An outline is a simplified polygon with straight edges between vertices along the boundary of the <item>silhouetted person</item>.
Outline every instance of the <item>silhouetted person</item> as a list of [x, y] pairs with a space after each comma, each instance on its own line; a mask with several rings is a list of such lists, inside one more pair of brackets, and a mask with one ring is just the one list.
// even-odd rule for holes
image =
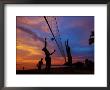
[[23, 65], [23, 69], [24, 71], [24, 67]]
[[55, 51], [55, 50], [51, 53], [48, 51], [47, 46], [47, 42], [45, 37], [45, 45], [43, 49], [41, 49], [45, 52], [45, 56], [46, 66], [46, 72], [50, 72], [51, 62], [51, 56]]
[[65, 42], [66, 49], [68, 60], [67, 64], [70, 65], [72, 65], [72, 59], [70, 46], [68, 44], [68, 40], [66, 41]]
[[38, 63], [38, 70], [40, 73], [41, 69], [41, 68], [43, 64], [42, 60], [44, 59], [42, 57], [41, 59]]
[[81, 62], [76, 62], [75, 65], [77, 69], [79, 69], [83, 68], [83, 65], [85, 65]]
[[85, 64], [88, 64], [89, 62], [89, 60], [87, 59], [85, 59]]
[[90, 69], [94, 68], [94, 62], [87, 59], [85, 59], [85, 64], [88, 69]]

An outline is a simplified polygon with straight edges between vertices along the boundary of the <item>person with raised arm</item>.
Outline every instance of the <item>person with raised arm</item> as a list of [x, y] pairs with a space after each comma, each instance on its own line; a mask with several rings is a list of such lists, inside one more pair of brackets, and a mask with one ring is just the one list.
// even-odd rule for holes
[[51, 64], [51, 55], [56, 51], [54, 50], [51, 54], [47, 48], [47, 42], [45, 37], [45, 44], [43, 49], [41, 50], [44, 51], [45, 55], [46, 67], [46, 72], [50, 72]]

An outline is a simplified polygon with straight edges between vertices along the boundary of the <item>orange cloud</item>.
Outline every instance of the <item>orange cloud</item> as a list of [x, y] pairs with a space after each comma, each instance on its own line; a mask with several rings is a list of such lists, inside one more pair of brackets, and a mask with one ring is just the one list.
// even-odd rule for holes
[[34, 16], [36, 17], [32, 16], [33, 17], [25, 16], [17, 16], [16, 19], [18, 25], [20, 23], [21, 24], [34, 25], [38, 24], [42, 22], [44, 22], [44, 18], [42, 17], [40, 17], [36, 16], [38, 17]]
[[43, 42], [38, 39], [36, 41], [31, 38], [33, 37], [29, 34], [23, 31], [22, 30], [22, 29], [17, 28], [17, 33], [16, 38], [17, 36], [16, 43], [16, 66], [17, 64], [16, 68], [18, 69], [22, 69], [24, 65], [26, 69], [36, 68], [35, 67], [35, 66], [40, 58], [44, 55], [43, 54], [42, 50], [41, 50], [43, 46]]
[[42, 15], [41, 17], [36, 16], [38, 17], [34, 16], [36, 17], [32, 16], [34, 17], [24, 16], [17, 16], [16, 19], [16, 23], [19, 24], [23, 24], [28, 26], [34, 29], [35, 30], [45, 31], [45, 32], [49, 33], [50, 32], [46, 22], [45, 21], [45, 20]]
[[38, 49], [36, 52], [35, 48], [27, 45], [20, 45], [22, 46], [17, 46], [17, 50], [23, 50], [29, 52], [28, 54], [34, 55], [33, 54], [39, 55], [43, 55], [42, 54], [41, 50]]

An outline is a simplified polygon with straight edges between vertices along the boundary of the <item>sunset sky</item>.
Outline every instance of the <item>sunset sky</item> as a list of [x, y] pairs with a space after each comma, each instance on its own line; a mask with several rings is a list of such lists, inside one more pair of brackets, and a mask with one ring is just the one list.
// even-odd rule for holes
[[[20, 69], [22, 69], [24, 67], [26, 69], [31, 69], [35, 68], [37, 63], [40, 59], [41, 58], [45, 58], [45, 55], [42, 49], [44, 46], [44, 38], [47, 38], [47, 46], [49, 51], [51, 52], [55, 49], [56, 50], [55, 54], [52, 55], [52, 64], [60, 64], [60, 65], [65, 63], [64, 57], [61, 54], [55, 42], [55, 40], [52, 40], [53, 37], [43, 16], [17, 16], [16, 19], [16, 41], [16, 54], [17, 52], [16, 59], [16, 64], [17, 70]], [[69, 39], [69, 46], [71, 47], [71, 51], [73, 59], [73, 63], [78, 61], [82, 61], [86, 59], [87, 58], [93, 61], [94, 59], [94, 45], [89, 45], [88, 39], [89, 39], [92, 30], [93, 32], [94, 28], [94, 16], [57, 16], [55, 21], [54, 17], [49, 17], [48, 15], [47, 20], [48, 20], [53, 32], [57, 40], [59, 38], [59, 34], [60, 32], [60, 35], [63, 46], [64, 52], [65, 50], [65, 46], [64, 44], [65, 40]], [[59, 33], [58, 30], [57, 31], [56, 20], [59, 30]], [[45, 63], [45, 59], [43, 59], [44, 65]], [[65, 54], [66, 56], [66, 51]]]

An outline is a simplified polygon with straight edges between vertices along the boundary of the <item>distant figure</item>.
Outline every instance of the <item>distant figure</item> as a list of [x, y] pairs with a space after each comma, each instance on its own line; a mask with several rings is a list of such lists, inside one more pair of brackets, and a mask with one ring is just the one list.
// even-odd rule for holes
[[45, 56], [46, 66], [46, 72], [50, 72], [51, 62], [51, 56], [55, 51], [55, 50], [51, 53], [48, 51], [47, 46], [47, 42], [45, 37], [45, 45], [43, 49], [41, 50], [45, 52]]
[[68, 40], [66, 41], [65, 42], [66, 49], [68, 60], [67, 64], [70, 65], [72, 65], [72, 59], [70, 46], [68, 44]]
[[41, 59], [38, 63], [38, 70], [40, 73], [41, 69], [41, 68], [43, 64], [42, 60], [44, 59], [42, 57]]
[[87, 59], [85, 59], [85, 64], [88, 64], [89, 60]]
[[79, 69], [83, 68], [84, 64], [81, 62], [77, 62], [74, 64], [77, 69]]
[[23, 65], [23, 69], [24, 71], [24, 67]]
[[94, 67], [94, 62], [90, 60], [86, 59], [85, 60], [85, 66], [89, 69], [93, 69]]

